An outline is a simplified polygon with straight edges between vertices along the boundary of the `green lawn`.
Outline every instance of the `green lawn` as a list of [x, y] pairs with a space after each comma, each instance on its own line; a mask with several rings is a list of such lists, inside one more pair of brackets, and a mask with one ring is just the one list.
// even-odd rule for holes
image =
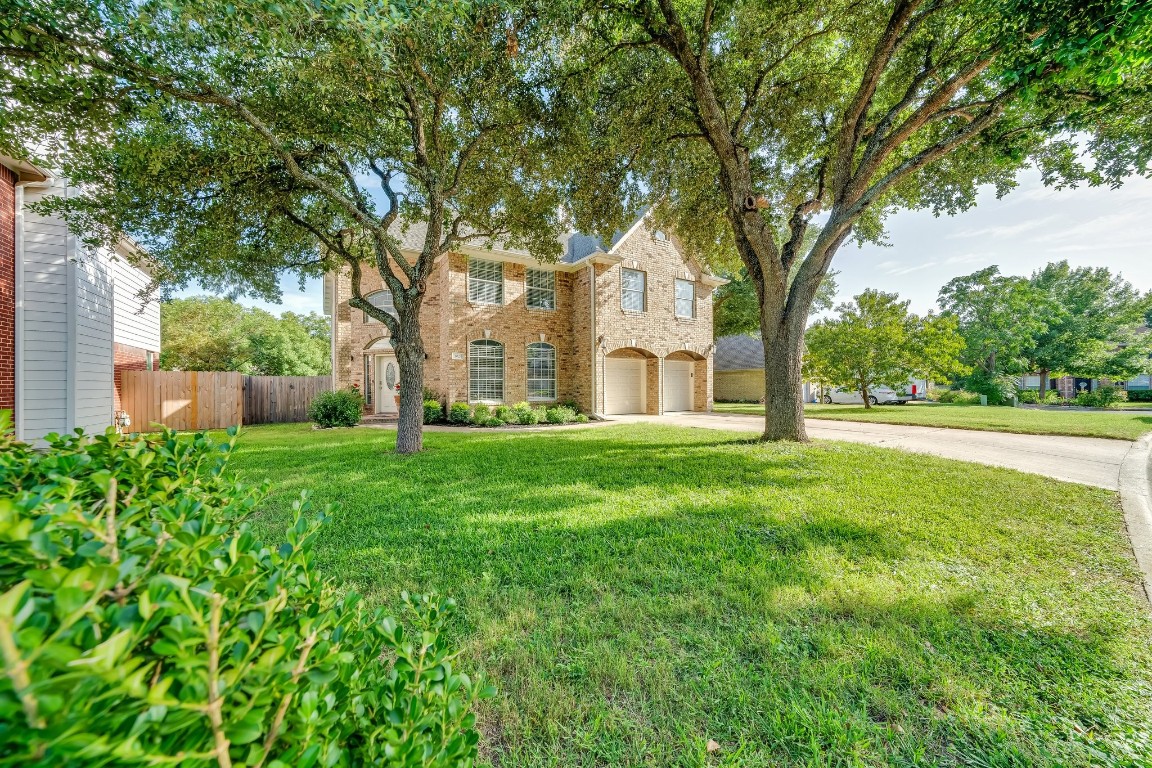
[[[270, 478], [274, 489], [255, 522], [262, 535], [277, 541], [299, 491], [311, 488], [317, 501], [343, 504], [317, 546], [323, 571], [379, 604], [396, 607], [400, 590], [438, 590], [456, 597], [462, 610], [452, 633], [466, 652], [461, 664], [494, 680], [501, 692], [480, 711], [484, 765], [501, 766], [1138, 766], [1152, 762], [1152, 622], [1136, 594], [1136, 579], [1115, 494], [1014, 472], [922, 456], [910, 463], [893, 451], [849, 444], [762, 445], [732, 433], [642, 425], [537, 433], [428, 433], [426, 453], [405, 459], [390, 454], [394, 433], [366, 428], [317, 432], [302, 424], [247, 428], [232, 466], [250, 480]], [[709, 738], [722, 745], [715, 755], [705, 751]]]
[[[1049, 410], [929, 403], [918, 403], [902, 406], [876, 406], [867, 410], [863, 406], [843, 405], [805, 404], [805, 415], [809, 418], [958, 428], [984, 431], [1081, 436], [1134, 440], [1152, 430], [1152, 413]], [[763, 415], [763, 405], [718, 403], [714, 406], [717, 412]]]

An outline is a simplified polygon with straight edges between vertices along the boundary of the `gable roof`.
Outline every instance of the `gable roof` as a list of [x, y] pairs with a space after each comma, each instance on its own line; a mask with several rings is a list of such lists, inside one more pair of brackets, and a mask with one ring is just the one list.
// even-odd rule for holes
[[[562, 234], [558, 239], [563, 249], [557, 263], [567, 268], [573, 268], [589, 260], [607, 263], [619, 263], [620, 258], [614, 255], [617, 246], [640, 228], [648, 214], [644, 210], [626, 230], [617, 230], [607, 244], [599, 236], [573, 231]], [[531, 264], [540, 264], [528, 250], [509, 246], [499, 241], [489, 243], [466, 244], [453, 250], [461, 253], [479, 258], [490, 257]], [[422, 250], [427, 232], [427, 222], [418, 220], [398, 220], [389, 227], [389, 233], [398, 240], [401, 250], [418, 253]], [[728, 281], [700, 269], [704, 284], [712, 286], [721, 285]]]
[[19, 182], [45, 182], [50, 176], [47, 172], [31, 163], [23, 160], [4, 155], [0, 155], [0, 164], [12, 170], [17, 176]]
[[714, 371], [726, 371], [764, 369], [764, 350], [762, 341], [758, 338], [744, 334], [739, 334], [722, 337], [716, 340], [714, 354]]

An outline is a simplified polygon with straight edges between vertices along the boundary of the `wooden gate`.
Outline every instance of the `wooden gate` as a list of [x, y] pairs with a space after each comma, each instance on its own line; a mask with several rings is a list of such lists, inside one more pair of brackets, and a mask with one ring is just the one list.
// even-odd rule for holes
[[328, 391], [332, 388], [330, 376], [243, 376], [243, 419], [245, 424], [255, 424], [301, 422], [308, 420], [307, 412], [312, 399], [319, 393]]
[[242, 423], [242, 375], [236, 372], [157, 371], [124, 371], [122, 375], [121, 408], [129, 414], [131, 421], [130, 431], [155, 431], [162, 425], [177, 430], [196, 430], [224, 428]]

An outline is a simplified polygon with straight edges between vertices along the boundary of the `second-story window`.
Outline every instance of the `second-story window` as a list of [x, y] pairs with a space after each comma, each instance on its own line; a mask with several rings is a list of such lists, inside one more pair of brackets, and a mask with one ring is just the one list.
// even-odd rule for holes
[[556, 309], [555, 272], [548, 270], [526, 269], [526, 303], [529, 308], [551, 310]]
[[470, 302], [481, 304], [503, 304], [503, 266], [501, 262], [476, 259], [469, 259], [468, 296]]
[[621, 308], [627, 311], [642, 312], [646, 310], [646, 274], [642, 271], [624, 268], [622, 272], [621, 283]]
[[696, 314], [695, 289], [695, 282], [681, 279], [675, 279], [675, 316], [682, 318], [694, 318]]
[[[393, 296], [389, 290], [383, 289], [369, 294], [364, 297], [371, 305], [395, 317], [396, 313]], [[364, 319], [366, 323], [375, 323], [382, 322], [365, 313]]]

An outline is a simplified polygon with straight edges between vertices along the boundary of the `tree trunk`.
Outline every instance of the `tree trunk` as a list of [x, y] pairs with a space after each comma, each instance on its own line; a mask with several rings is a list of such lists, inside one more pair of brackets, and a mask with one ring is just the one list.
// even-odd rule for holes
[[870, 410], [872, 406], [871, 405], [869, 391], [867, 383], [861, 382], [860, 386], [864, 407], [866, 410]]
[[807, 442], [802, 398], [803, 323], [797, 333], [793, 323], [782, 323], [770, 324], [762, 322], [762, 340], [765, 351], [765, 428], [763, 439], [767, 441], [784, 441]]
[[1050, 372], [1046, 369], [1041, 369], [1039, 372], [1040, 376], [1039, 391], [1039, 402], [1043, 403], [1045, 399], [1048, 388], [1048, 384]]
[[[402, 316], [399, 323], [400, 333], [393, 337], [392, 342], [400, 372], [400, 398], [398, 414], [396, 452], [402, 454], [416, 453], [422, 451], [423, 401], [425, 352], [417, 319]], [[418, 308], [405, 314], [418, 314]]]

